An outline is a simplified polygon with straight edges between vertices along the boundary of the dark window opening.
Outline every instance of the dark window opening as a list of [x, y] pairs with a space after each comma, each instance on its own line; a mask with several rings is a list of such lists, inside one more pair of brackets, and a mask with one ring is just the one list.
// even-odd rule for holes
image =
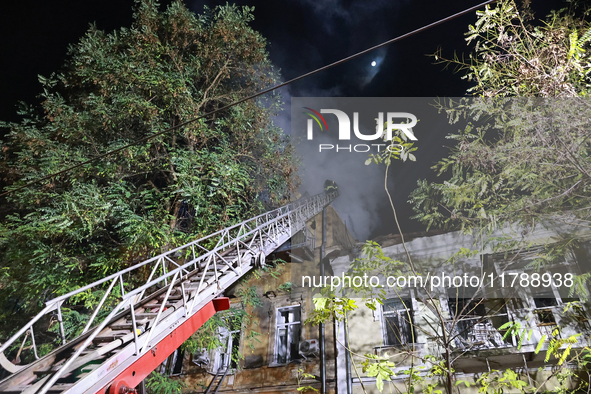
[[276, 336], [276, 348], [275, 352], [276, 362], [280, 364], [284, 364], [294, 360], [300, 359], [298, 346], [299, 347], [301, 328], [301, 310], [299, 306], [284, 308], [278, 309], [277, 313]]
[[180, 375], [182, 372], [183, 363], [184, 355], [184, 351], [180, 351], [177, 348], [161, 365], [159, 371], [161, 375], [168, 376]]
[[173, 367], [172, 374], [173, 375], [180, 375], [182, 371], [183, 362], [184, 356], [184, 352], [179, 352], [177, 348], [177, 356]]
[[414, 342], [414, 330], [412, 318], [412, 303], [411, 299], [404, 299], [395, 298], [389, 299], [384, 302], [382, 311], [384, 343], [387, 346], [398, 346]]
[[232, 333], [232, 338], [231, 353], [230, 351], [231, 356], [230, 365], [231, 369], [236, 370], [238, 367], [238, 361], [240, 342], [240, 331], [236, 331]]
[[476, 298], [472, 299], [464, 298], [449, 298], [448, 303], [451, 317], [450, 326], [449, 328], [455, 337], [454, 342], [457, 347], [462, 349], [481, 348], [492, 348], [508, 346], [512, 344], [511, 338], [503, 338], [506, 331], [498, 329], [509, 321], [506, 307], [506, 303], [504, 299], [484, 299]]
[[547, 325], [556, 325], [556, 321], [553, 310], [558, 304], [556, 297], [551, 289], [545, 289], [534, 294], [534, 301], [536, 308], [535, 312], [538, 320], [538, 325], [544, 326]]

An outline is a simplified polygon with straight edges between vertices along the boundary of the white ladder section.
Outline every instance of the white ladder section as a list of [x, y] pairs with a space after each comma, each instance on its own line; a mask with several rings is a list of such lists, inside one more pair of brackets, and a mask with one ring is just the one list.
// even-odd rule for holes
[[[47, 393], [97, 393], [168, 335], [172, 334], [175, 330], [256, 265], [263, 265], [266, 257], [304, 227], [306, 223], [337, 197], [337, 191], [330, 193], [323, 193], [286, 205], [144, 261], [46, 303], [46, 307], [0, 347], [0, 365], [11, 374], [0, 382], [0, 393], [42, 394]], [[68, 326], [68, 332], [82, 332], [74, 338], [67, 338], [62, 312], [65, 307], [78, 304], [85, 291], [103, 295], [88, 321], [77, 329]], [[38, 356], [40, 341], [48, 336], [36, 334], [33, 329], [35, 322], [47, 327], [51, 319], [58, 320], [60, 344], [43, 357]], [[4, 351], [20, 347], [32, 351], [35, 361], [25, 365], [18, 365], [5, 358]], [[147, 276], [147, 280], [141, 282], [137, 279]]]

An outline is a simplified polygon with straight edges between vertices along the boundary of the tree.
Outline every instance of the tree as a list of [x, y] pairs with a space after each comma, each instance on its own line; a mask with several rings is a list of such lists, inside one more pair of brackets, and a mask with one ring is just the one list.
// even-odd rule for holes
[[[484, 242], [494, 242], [498, 251], [514, 251], [518, 244], [515, 236], [493, 237], [493, 232], [511, 227], [523, 236], [540, 224], [565, 229], [559, 242], [545, 245], [545, 251], [537, 255], [538, 267], [546, 267], [575, 246], [581, 232], [589, 231], [590, 135], [587, 122], [590, 107], [588, 99], [590, 63], [587, 51], [591, 37], [588, 6], [574, 2], [567, 8], [552, 12], [542, 23], [534, 24], [527, 4], [519, 10], [514, 1], [502, 1], [480, 13], [476, 25], [470, 26], [466, 40], [474, 45], [474, 52], [466, 58], [441, 59], [441, 51], [435, 55], [437, 60], [453, 66], [475, 85], [468, 92], [481, 97], [440, 102], [439, 108], [446, 112], [451, 123], [463, 123], [458, 134], [447, 136], [455, 143], [449, 154], [434, 167], [440, 176], [445, 173], [447, 180], [429, 183], [422, 179], [410, 198], [419, 220], [428, 225], [471, 232], [484, 238]], [[500, 382], [514, 381], [518, 390], [529, 390], [525, 383], [519, 383], [508, 372], [494, 380], [486, 373], [478, 382], [481, 392], [493, 391], [492, 382], [501, 390]], [[588, 348], [569, 356], [568, 352], [556, 354], [558, 361], [557, 378], [565, 360], [575, 363], [581, 368], [586, 368], [585, 354]], [[584, 284], [590, 275], [586, 272], [578, 278], [576, 288], [580, 295], [587, 296]], [[565, 342], [549, 345], [546, 362], [558, 348], [572, 348]], [[510, 332], [523, 338], [526, 332], [515, 323], [507, 323]], [[536, 350], [537, 353], [545, 341], [543, 337]], [[568, 337], [569, 343], [577, 342], [575, 337]]]
[[491, 7], [487, 5], [485, 11], [477, 11], [478, 19], [474, 25], [470, 25], [466, 37], [467, 44], [473, 44], [473, 52], [467, 56], [455, 56], [451, 59], [444, 58], [440, 49], [434, 56], [436, 61], [447, 66], [453, 66], [456, 72], [463, 73], [462, 79], [473, 82], [474, 86], [467, 91], [473, 95], [485, 97], [529, 96], [546, 97], [565, 97], [586, 96], [591, 82], [589, 71], [591, 57], [585, 48], [589, 48], [591, 37], [591, 23], [589, 19], [591, 7], [583, 2], [570, 1], [560, 10], [551, 12], [544, 20], [535, 21], [529, 0], [524, 1], [520, 8], [514, 0], [502, 0]]
[[[537, 26], [531, 23], [531, 13], [527, 7], [518, 10], [514, 1], [502, 1], [478, 14], [478, 21], [468, 29], [467, 41], [474, 44], [474, 52], [467, 58], [441, 59], [441, 51], [435, 55], [437, 60], [457, 67], [474, 85], [469, 92], [485, 98], [440, 102], [440, 107], [454, 124], [464, 119], [467, 123], [458, 134], [449, 136], [455, 143], [449, 155], [436, 165], [439, 174], [450, 173], [446, 181], [429, 183], [421, 181], [411, 197], [418, 219], [428, 225], [473, 232], [486, 242], [494, 230], [515, 224], [527, 232], [540, 222], [561, 223], [572, 229], [563, 241], [549, 246], [546, 253], [539, 256], [542, 263], [562, 255], [578, 237], [577, 228], [589, 229], [590, 153], [588, 123], [590, 107], [587, 98], [590, 68], [588, 50], [591, 37], [588, 6], [574, 3], [568, 8], [552, 13], [545, 22]], [[459, 392], [457, 388], [475, 384], [480, 393], [496, 393], [511, 390], [522, 392], [549, 392], [544, 385], [554, 376], [559, 382], [550, 392], [572, 392], [589, 389], [587, 383], [580, 381], [581, 387], [569, 388], [566, 381], [572, 372], [564, 367], [569, 362], [582, 369], [588, 368], [588, 347], [572, 348], [581, 334], [553, 338], [541, 337], [534, 353], [547, 346], [545, 362], [555, 356], [557, 365], [544, 382], [526, 382], [510, 369], [484, 373], [472, 383], [458, 380], [453, 366], [459, 356], [451, 351], [460, 331], [468, 328], [465, 313], [480, 308], [486, 295], [481, 288], [465, 299], [456, 296], [454, 311], [447, 316], [427, 289], [420, 289], [423, 306], [428, 307], [436, 318], [429, 336], [442, 350], [441, 355], [419, 356], [411, 346], [394, 351], [413, 360], [397, 375], [405, 377], [406, 392]], [[362, 256], [348, 273], [352, 275], [406, 275], [419, 273], [402, 239], [408, 261], [398, 261], [385, 256], [379, 245], [371, 242], [365, 245]], [[317, 310], [310, 320], [316, 323], [330, 319], [343, 320], [358, 307], [349, 294], [332, 294], [327, 291], [315, 303]], [[373, 354], [354, 354], [349, 347], [352, 359], [362, 360], [362, 368], [367, 376], [374, 376], [379, 391], [395, 374], [392, 357]], [[359, 288], [357, 293], [369, 309], [380, 307], [385, 295], [372, 289]], [[517, 322], [509, 321], [496, 329], [505, 332], [504, 336], [517, 336], [520, 345], [531, 333]], [[519, 244], [513, 236], [498, 242], [498, 249], [506, 251]], [[453, 266], [453, 260], [468, 256], [474, 252], [463, 247], [445, 266]], [[416, 330], [422, 329], [408, 317], [407, 323]], [[578, 281], [584, 283], [589, 274], [584, 274]], [[482, 315], [482, 322], [490, 316]], [[419, 373], [427, 368], [427, 375]]]
[[[286, 200], [293, 183], [291, 153], [285, 136], [272, 122], [272, 116], [280, 102], [277, 95], [256, 101], [250, 100], [111, 156], [9, 194], [1, 200], [0, 249], [1, 260], [0, 307], [5, 328], [21, 326], [13, 319], [25, 318], [45, 301], [163, 250], [227, 226]], [[206, 10], [203, 15], [195, 16], [178, 0], [161, 12], [153, 0], [137, 0], [132, 26], [108, 34], [91, 25], [85, 36], [69, 48], [69, 57], [62, 70], [48, 77], [39, 77], [43, 90], [41, 107], [23, 106], [21, 123], [1, 124], [10, 130], [1, 145], [0, 172], [9, 190], [227, 105], [274, 83], [278, 76], [270, 64], [264, 39], [247, 25], [253, 19], [252, 8], [228, 5]], [[88, 294], [88, 299], [81, 300], [87, 307], [97, 301], [97, 295]]]
[[[361, 376], [375, 379], [376, 388], [381, 392], [396, 378], [404, 384], [402, 388], [393, 384], [388, 388], [393, 392], [457, 393], [462, 387], [477, 389], [479, 393], [526, 392], [538, 392], [567, 393], [588, 390], [589, 386], [586, 380], [577, 378], [572, 366], [584, 371], [588, 368], [590, 348], [579, 342], [580, 333], [573, 333], [556, 324], [551, 334], [533, 338], [535, 349], [528, 352], [544, 354], [546, 364], [552, 359], [555, 364], [542, 378], [532, 379], [528, 373], [522, 374], [509, 368], [502, 370], [492, 370], [459, 379], [456, 369], [459, 361], [466, 356], [511, 355], [511, 350], [501, 354], [495, 347], [515, 346], [518, 352], [523, 345], [532, 346], [531, 339], [537, 319], [532, 310], [515, 312], [514, 306], [509, 309], [510, 296], [517, 298], [511, 286], [500, 289], [485, 285], [457, 287], [449, 294], [448, 308], [441, 300], [442, 293], [432, 289], [428, 284], [412, 286], [415, 298], [423, 312], [417, 316], [410, 306], [410, 290], [387, 284], [395, 295], [394, 301], [384, 288], [385, 278], [406, 278], [404, 284], [419, 276], [439, 275], [438, 271], [429, 271], [429, 265], [435, 257], [427, 253], [426, 266], [419, 261], [413, 261], [412, 255], [421, 255], [421, 251], [408, 249], [402, 236], [401, 259], [389, 257], [377, 242], [367, 241], [360, 256], [348, 267], [349, 285], [336, 289], [325, 287], [314, 299], [315, 310], [305, 322], [314, 324], [325, 323], [331, 320], [345, 323], [340, 325], [349, 339], [339, 343], [351, 357], [353, 372], [365, 393], [369, 391]], [[361, 303], [366, 307], [357, 315], [366, 320], [370, 311], [382, 308], [385, 315], [387, 303], [396, 305], [393, 320], [383, 319], [382, 329], [398, 337], [398, 345], [389, 347], [386, 353], [375, 348], [362, 352], [352, 350], [355, 340], [349, 335], [348, 322], [352, 314], [357, 314]], [[462, 275], [487, 272], [483, 255], [481, 250], [472, 250], [463, 246], [439, 266], [444, 272]], [[391, 161], [396, 159], [407, 160], [415, 149], [411, 144], [398, 139], [405, 153], [389, 152], [372, 156], [366, 163], [386, 163], [384, 189], [391, 201], [387, 179]], [[583, 305], [578, 301], [565, 303], [560, 308], [566, 326], [577, 320]], [[421, 345], [427, 344], [415, 338], [420, 334], [428, 340], [430, 346], [437, 345], [433, 353], [423, 352]], [[364, 286], [363, 277], [381, 277], [382, 286]], [[520, 263], [518, 253], [502, 261], [501, 266], [510, 266], [512, 262]], [[468, 261], [476, 259], [480, 263], [469, 273], [463, 269]], [[391, 205], [396, 223], [396, 208]], [[360, 278], [357, 286], [354, 278]]]
[[449, 154], [434, 167], [439, 175], [446, 174], [446, 181], [428, 183], [422, 179], [410, 198], [419, 220], [428, 225], [472, 231], [477, 228], [493, 231], [507, 225], [518, 225], [526, 233], [538, 224], [570, 226], [562, 242], [551, 247], [539, 259], [553, 259], [563, 254], [566, 246], [577, 239], [577, 229], [589, 228], [589, 191], [591, 187], [590, 134], [586, 120], [591, 107], [586, 97], [590, 84], [590, 60], [588, 50], [591, 46], [591, 25], [588, 7], [575, 2], [568, 8], [553, 12], [538, 26], [531, 24], [529, 8], [519, 10], [513, 1], [504, 1], [479, 13], [479, 19], [467, 34], [467, 41], [474, 44], [474, 51], [467, 62], [457, 57], [445, 63], [456, 65], [474, 85], [469, 92], [483, 97], [440, 103], [440, 108], [448, 113], [450, 123], [465, 122], [458, 134], [447, 136], [455, 143]]
[[[393, 384], [386, 389], [391, 392], [414, 392], [455, 394], [471, 387], [480, 393], [527, 392], [567, 393], [583, 392], [590, 388], [586, 379], [578, 379], [572, 367], [585, 371], [589, 365], [589, 348], [578, 343], [582, 334], [564, 335], [557, 326], [551, 336], [543, 336], [536, 345], [534, 353], [545, 353], [545, 362], [552, 360], [555, 365], [542, 379], [534, 380], [510, 368], [475, 374], [471, 380], [467, 375], [459, 379], [456, 367], [463, 357], [476, 355], [482, 357], [490, 356], [502, 350], [470, 343], [470, 338], [482, 341], [484, 336], [482, 327], [499, 318], [499, 312], [506, 307], [508, 300], [490, 298], [493, 294], [483, 292], [481, 288], [467, 298], [460, 288], [454, 298], [450, 297], [450, 310], [446, 311], [439, 301], [439, 296], [427, 287], [414, 289], [420, 293], [421, 306], [429, 311], [431, 317], [421, 314], [420, 318], [414, 316], [402, 289], [395, 289], [397, 303], [405, 310], [401, 315], [413, 340], [381, 352], [373, 347], [364, 351], [353, 350], [355, 340], [349, 332], [348, 326], [353, 314], [368, 318], [368, 313], [382, 307], [385, 313], [387, 301], [386, 292], [382, 289], [354, 285], [350, 288], [340, 288], [336, 294], [326, 288], [314, 299], [315, 309], [307, 321], [316, 324], [333, 320], [345, 323], [340, 325], [349, 338], [348, 344], [338, 343], [350, 354], [354, 376], [358, 379], [364, 393], [370, 392], [368, 386], [372, 383], [363, 380], [361, 375], [376, 379], [376, 388], [381, 392], [396, 379], [403, 384], [402, 388]], [[347, 274], [353, 277], [383, 275], [408, 276], [418, 274], [408, 263], [388, 257], [377, 243], [368, 242], [363, 248], [362, 257], [356, 260]], [[527, 344], [533, 332], [532, 326], [509, 320], [496, 328], [495, 341], [517, 342], [516, 350]], [[438, 351], [427, 353], [416, 347], [415, 335], [423, 334], [429, 338], [430, 346], [436, 345]], [[460, 260], [479, 252], [463, 248], [442, 265], [452, 267]], [[576, 315], [574, 310], [581, 307], [580, 302], [566, 305], [564, 313]], [[392, 333], [403, 334], [400, 326], [389, 327]], [[509, 356], [512, 351], [507, 351], [504, 355]]]

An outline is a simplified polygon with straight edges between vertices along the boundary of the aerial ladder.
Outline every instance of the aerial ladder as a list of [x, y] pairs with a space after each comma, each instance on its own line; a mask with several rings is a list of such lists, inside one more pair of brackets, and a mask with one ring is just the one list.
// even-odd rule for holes
[[[220, 295], [254, 267], [264, 266], [266, 257], [290, 239], [292, 235], [305, 228], [305, 223], [333, 201], [339, 193], [335, 190], [296, 201], [278, 209], [270, 211], [146, 260], [64, 295], [48, 301], [43, 309], [0, 347], [0, 366], [9, 373], [0, 383], [0, 393], [126, 394], [133, 393], [138, 385], [216, 312], [230, 308], [229, 299]], [[64, 307], [75, 304], [86, 295], [95, 293], [101, 297], [88, 320], [77, 329], [64, 324]], [[47, 354], [39, 357], [39, 333], [34, 330], [35, 323], [44, 325], [55, 320], [59, 326], [59, 344]], [[34, 360], [24, 366], [10, 360], [3, 354], [8, 350], [20, 347], [19, 357], [26, 342]], [[129, 284], [131, 277], [136, 281], [146, 275], [148, 279], [135, 285]], [[67, 333], [80, 332], [73, 338], [69, 338]]]

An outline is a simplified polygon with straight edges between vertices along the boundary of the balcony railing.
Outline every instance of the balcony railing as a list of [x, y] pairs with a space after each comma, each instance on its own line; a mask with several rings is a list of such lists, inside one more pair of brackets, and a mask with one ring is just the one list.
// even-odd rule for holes
[[[513, 346], [512, 338], [510, 337], [503, 339], [504, 333], [497, 328], [508, 321], [507, 314], [502, 314], [486, 317], [477, 316], [473, 317], [464, 317], [457, 319], [448, 321], [447, 324], [453, 343], [457, 349], [467, 350], [486, 349], [501, 348]], [[496, 327], [493, 320], [500, 322]]]

